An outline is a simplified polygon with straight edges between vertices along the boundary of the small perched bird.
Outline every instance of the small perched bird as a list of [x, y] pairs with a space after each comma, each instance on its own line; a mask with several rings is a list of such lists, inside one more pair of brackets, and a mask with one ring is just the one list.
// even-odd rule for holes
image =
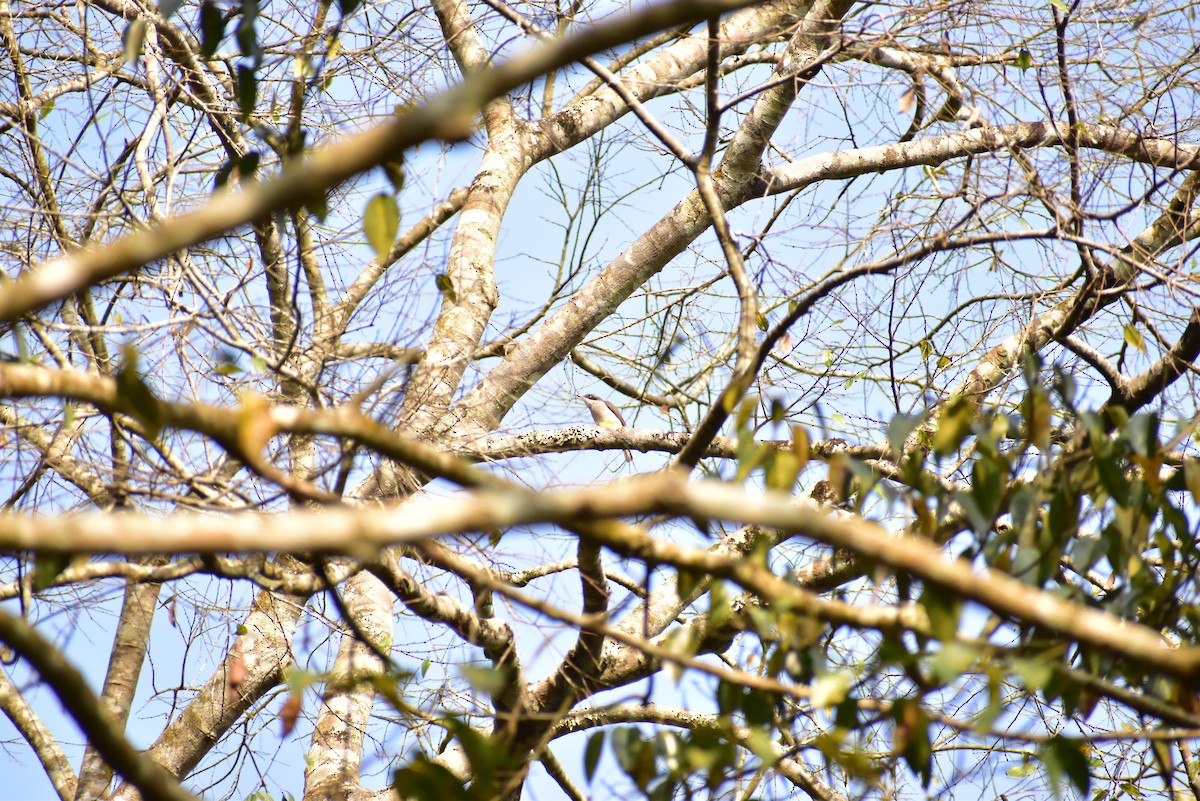
[[[596, 425], [601, 428], [610, 429], [617, 429], [626, 427], [626, 423], [619, 409], [612, 403], [594, 394], [583, 394], [577, 396], [586, 404]], [[626, 448], [623, 452], [626, 461], [631, 461], [632, 455]]]

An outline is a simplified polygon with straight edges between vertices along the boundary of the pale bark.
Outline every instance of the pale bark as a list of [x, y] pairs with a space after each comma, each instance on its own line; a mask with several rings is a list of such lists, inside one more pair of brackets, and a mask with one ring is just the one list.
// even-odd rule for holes
[[20, 690], [14, 686], [5, 671], [0, 670], [0, 709], [29, 746], [40, 763], [61, 801], [72, 801], [76, 796], [77, 778], [69, 760], [63, 752], [58, 740], [23, 696]]
[[[112, 649], [108, 659], [106, 676], [99, 701], [115, 727], [123, 731], [128, 724], [141, 670], [150, 644], [150, 633], [161, 584], [131, 581], [127, 583]], [[99, 753], [90, 745], [85, 751], [77, 790], [74, 797], [79, 801], [104, 796], [112, 779], [112, 767], [104, 763]]]
[[[292, 661], [292, 637], [307, 598], [264, 592], [256, 597], [253, 609], [243, 622], [245, 633], [237, 637], [223, 663], [176, 718], [172, 720], [147, 751], [147, 756], [179, 780], [185, 778], [250, 706], [281, 681], [283, 669]], [[141, 797], [132, 785], [125, 783], [119, 786], [113, 797], [122, 801], [130, 801]], [[229, 673], [234, 660], [240, 660], [245, 674], [235, 689], [229, 683]]]
[[363, 755], [363, 743], [375, 694], [371, 679], [385, 675], [385, 666], [376, 652], [388, 652], [391, 648], [393, 624], [393, 597], [388, 588], [373, 575], [364, 571], [343, 584], [342, 603], [356, 630], [369, 638], [367, 643], [359, 641], [358, 635], [349, 630], [343, 632], [337, 655], [326, 682], [326, 688], [317, 716], [309, 750], [303, 797], [308, 801], [339, 797], [345, 788], [357, 786]]

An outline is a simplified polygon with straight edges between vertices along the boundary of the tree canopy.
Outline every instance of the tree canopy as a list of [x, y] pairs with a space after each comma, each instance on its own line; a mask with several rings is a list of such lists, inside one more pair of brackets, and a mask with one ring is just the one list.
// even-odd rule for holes
[[[1047, 0], [1041, 3], [670, 0], [655, 3], [182, 0], [0, 1], [5, 70], [0, 112], [0, 705], [9, 797], [200, 799], [814, 798], [1200, 798], [1200, 679], [1197, 240], [1200, 146], [1196, 7], [1180, 3]], [[583, 394], [611, 401], [624, 425], [594, 426]]]

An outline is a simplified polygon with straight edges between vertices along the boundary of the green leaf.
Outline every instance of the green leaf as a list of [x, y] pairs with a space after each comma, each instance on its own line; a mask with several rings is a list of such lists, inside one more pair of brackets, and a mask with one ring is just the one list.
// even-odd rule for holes
[[1029, 761], [1019, 765], [1015, 765], [1007, 769], [1006, 776], [1013, 778], [1025, 778], [1030, 776], [1037, 772], [1037, 766]]
[[256, 179], [256, 175], [261, 159], [261, 154], [256, 150], [250, 150], [238, 160], [238, 169], [239, 179], [252, 181]]
[[862, 722], [859, 718], [859, 700], [853, 697], [848, 695], [841, 703], [836, 706], [835, 721], [836, 726], [849, 731], [858, 729]]
[[1022, 405], [1029, 441], [1041, 451], [1046, 452], [1050, 449], [1051, 439], [1051, 406], [1048, 394], [1040, 387], [1035, 386], [1030, 388], [1026, 394]]
[[1068, 13], [1069, 9], [1064, 0], [1049, 0], [1050, 5], [1058, 9], [1064, 13]]
[[1018, 54], [1017, 66], [1023, 71], [1029, 69], [1032, 65], [1032, 58], [1030, 52], [1023, 47]]
[[789, 492], [794, 488], [801, 469], [801, 465], [795, 454], [790, 449], [773, 453], [767, 460], [766, 479], [766, 484], [769, 489], [777, 490], [783, 492]]
[[482, 667], [462, 666], [461, 671], [462, 675], [474, 689], [492, 696], [499, 694], [505, 689], [507, 683], [505, 671], [490, 667]]
[[759, 312], [756, 318], [756, 326], [761, 331], [767, 331], [769, 327], [769, 322], [765, 314]]
[[139, 17], [128, 25], [125, 31], [123, 39], [123, 57], [125, 64], [137, 59], [142, 53], [142, 46], [147, 26], [147, 19]]
[[1047, 519], [1047, 525], [1048, 533], [1053, 537], [1055, 542], [1061, 542], [1074, 533], [1078, 524], [1080, 509], [1080, 496], [1073, 492], [1069, 492], [1066, 487], [1060, 487], [1052, 498]]
[[643, 792], [657, 773], [655, 762], [655, 751], [653, 743], [643, 740], [638, 730], [631, 726], [621, 726], [614, 731], [612, 737], [612, 747], [619, 764]]
[[243, 122], [248, 123], [254, 111], [257, 98], [257, 77], [253, 68], [239, 64], [237, 68], [237, 95], [240, 117]]
[[237, 165], [236, 161], [232, 159], [227, 159], [215, 173], [214, 177], [213, 192], [217, 191], [226, 186], [231, 176], [234, 169]]
[[891, 715], [895, 722], [894, 734], [895, 746], [911, 769], [921, 780], [923, 787], [928, 788], [932, 775], [932, 749], [929, 734], [929, 718], [916, 699], [901, 699], [892, 706]]
[[930, 662], [930, 670], [942, 685], [948, 684], [956, 679], [971, 667], [977, 661], [978, 653], [974, 647], [956, 641], [952, 641], [945, 644]]
[[897, 414], [889, 423], [887, 431], [888, 442], [895, 453], [902, 453], [905, 445], [911, 433], [925, 421], [925, 415]]
[[786, 405], [777, 398], [770, 399], [770, 418], [772, 423], [776, 425], [782, 424], [786, 419], [787, 409]]
[[400, 796], [417, 799], [421, 801], [469, 801], [472, 797], [465, 787], [447, 768], [419, 757], [409, 765], [395, 771], [392, 784]]
[[775, 748], [775, 741], [768, 732], [754, 727], [747, 734], [744, 744], [760, 761], [764, 767], [771, 767], [780, 759]]
[[585, 749], [584, 760], [584, 765], [585, 777], [590, 784], [592, 780], [602, 754], [606, 733], [602, 729], [595, 732], [588, 738]]
[[1122, 465], [1119, 460], [1111, 456], [1095, 457], [1095, 463], [1101, 484], [1109, 495], [1119, 506], [1128, 506], [1130, 497], [1130, 483], [1125, 475]]
[[324, 222], [328, 213], [328, 196], [323, 192], [317, 197], [309, 197], [303, 205], [310, 215], [320, 222]]
[[960, 499], [975, 530], [980, 536], [990, 530], [1000, 509], [1004, 488], [1004, 477], [1001, 472], [1001, 458], [984, 456], [977, 460], [972, 468], [971, 492]]
[[727, 716], [740, 710], [743, 697], [743, 688], [733, 683], [722, 681], [717, 684], [716, 699], [719, 715]]
[[1131, 322], [1123, 327], [1123, 338], [1126, 343], [1140, 352], [1146, 354], [1147, 350], [1143, 336]]
[[469, 795], [473, 798], [491, 798], [498, 797], [497, 784], [506, 769], [512, 766], [514, 754], [494, 737], [476, 730], [461, 720], [453, 717], [448, 717], [441, 721], [450, 736], [458, 740], [466, 756], [473, 775], [473, 780]]
[[1090, 773], [1084, 744], [1076, 739], [1059, 736], [1055, 736], [1043, 744], [1040, 750], [1041, 757], [1052, 777], [1059, 778], [1065, 776], [1076, 789], [1082, 797], [1087, 797], [1090, 785]]
[[31, 579], [33, 591], [39, 592], [54, 585], [59, 575], [70, 565], [72, 558], [70, 554], [61, 553], [43, 553], [37, 557]]
[[742, 708], [748, 724], [757, 727], [765, 727], [772, 723], [777, 706], [781, 699], [777, 694], [765, 691], [751, 691], [746, 693], [743, 701]]
[[718, 579], [714, 579], [709, 590], [708, 625], [714, 629], [718, 629], [728, 621], [732, 614], [732, 610], [728, 590], [724, 582]]
[[200, 10], [199, 23], [201, 34], [201, 42], [200, 55], [203, 60], [210, 59], [216, 52], [224, 35], [225, 21], [224, 16], [219, 6], [213, 1], [202, 3]]
[[124, 364], [115, 377], [116, 392], [119, 409], [132, 417], [140, 423], [148, 439], [156, 439], [163, 423], [160, 403], [142, 378], [138, 368], [138, 353], [131, 344], [124, 348]]
[[738, 433], [738, 442], [736, 456], [738, 463], [736, 481], [745, 480], [752, 472], [764, 464], [772, 452], [771, 447], [754, 439], [754, 428], [750, 424], [750, 418], [757, 406], [755, 399], [747, 397], [741, 404], [738, 410], [736, 420], [736, 429]]
[[841, 703], [845, 698], [854, 681], [853, 675], [848, 672], [834, 672], [820, 676], [811, 686], [810, 702], [813, 707], [824, 709]]
[[1139, 801], [1146, 796], [1132, 783], [1127, 781], [1120, 783], [1119, 788], [1130, 798]]
[[704, 577], [700, 572], [688, 570], [680, 570], [676, 575], [676, 584], [678, 593], [682, 597], [690, 597], [699, 586]]
[[1187, 490], [1192, 496], [1192, 503], [1200, 503], [1200, 460], [1194, 459], [1185, 459], [1183, 465], [1183, 473]]
[[[406, 181], [406, 174], [403, 159], [385, 161], [381, 166], [385, 174], [392, 186], [395, 192], [399, 193], [403, 188]], [[327, 60], [331, 57], [326, 55]]]
[[1013, 669], [1022, 681], [1022, 685], [1027, 692], [1035, 693], [1047, 686], [1053, 676], [1053, 666], [1047, 661], [1039, 659], [1031, 659], [1019, 658], [1012, 661]]
[[378, 257], [383, 258], [389, 253], [394, 242], [399, 224], [399, 210], [395, 199], [391, 194], [378, 193], [368, 203], [362, 219], [363, 230], [372, 248]]
[[38, 118], [40, 122], [45, 119], [54, 109], [56, 104], [56, 99], [53, 98], [43, 105], [39, 112]]
[[933, 585], [925, 585], [918, 602], [925, 610], [929, 619], [931, 633], [942, 642], [950, 642], [956, 638], [962, 605], [962, 598]]
[[1061, 398], [1064, 405], [1073, 410], [1074, 410], [1078, 386], [1074, 376], [1066, 372], [1058, 374], [1054, 387]]
[[985, 667], [987, 675], [987, 704], [975, 717], [972, 721], [972, 728], [977, 732], [982, 734], [988, 732], [996, 721], [1007, 707], [1001, 696], [1002, 677], [992, 666]]
[[235, 37], [242, 55], [257, 61], [262, 55], [256, 39], [255, 21], [258, 15], [258, 7], [257, 0], [243, 0], [241, 7], [241, 16], [235, 32]]
[[1152, 413], [1137, 414], [1130, 418], [1123, 433], [1123, 437], [1130, 445], [1135, 454], [1142, 457], [1151, 457], [1156, 455], [1158, 451], [1158, 441], [1159, 419], [1157, 414]]
[[971, 426], [975, 416], [974, 409], [969, 401], [961, 396], [955, 396], [947, 404], [938, 422], [938, 427], [933, 438], [933, 447], [935, 452], [940, 455], [945, 456], [955, 452], [970, 432]]
[[158, 7], [158, 11], [161, 17], [166, 21], [172, 17], [182, 4], [182, 0], [160, 0]]
[[457, 302], [457, 295], [452, 281], [448, 275], [444, 273], [439, 273], [434, 280], [438, 290], [452, 303]]

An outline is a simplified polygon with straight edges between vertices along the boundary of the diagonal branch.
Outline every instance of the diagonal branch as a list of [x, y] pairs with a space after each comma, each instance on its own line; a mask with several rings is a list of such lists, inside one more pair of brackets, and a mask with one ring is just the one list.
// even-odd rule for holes
[[54, 645], [45, 639], [26, 621], [0, 610], [0, 640], [6, 643], [37, 670], [43, 680], [59, 698], [67, 712], [81, 729], [99, 754], [146, 797], [168, 801], [199, 801], [196, 797], [181, 787], [177, 779], [166, 771], [149, 756], [140, 752], [131, 745], [105, 711], [83, 675], [71, 665]]
[[1113, 394], [1108, 401], [1108, 405], [1119, 405], [1131, 414], [1152, 400], [1190, 368], [1200, 354], [1200, 309], [1193, 309], [1189, 322], [1171, 350], [1144, 372], [1113, 387]]
[[29, 704], [18, 688], [14, 686], [5, 672], [0, 668], [0, 709], [28, 744], [41, 764], [61, 801], [73, 801], [76, 793], [77, 778], [66, 755], [54, 735]]

